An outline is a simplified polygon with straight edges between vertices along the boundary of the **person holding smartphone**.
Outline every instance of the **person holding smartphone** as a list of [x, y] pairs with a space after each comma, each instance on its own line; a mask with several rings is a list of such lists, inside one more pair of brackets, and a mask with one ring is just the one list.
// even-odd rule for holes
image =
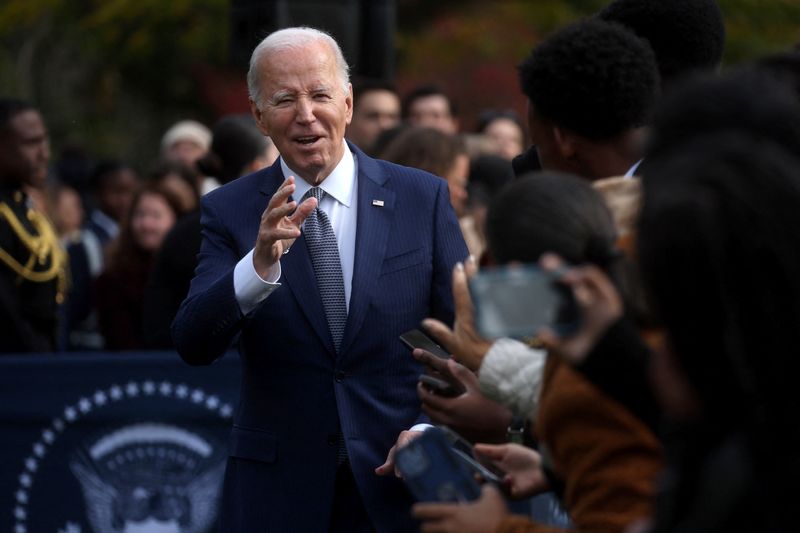
[[[653, 509], [654, 479], [663, 466], [660, 443], [649, 427], [630, 411], [600, 391], [590, 382], [556, 357], [546, 357], [541, 382], [534, 434], [547, 452], [545, 462], [552, 465], [548, 473], [550, 485], [560, 489], [560, 497], [577, 530], [618, 531], [651, 515]], [[558, 254], [564, 261], [588, 272], [606, 272], [613, 277], [616, 233], [612, 218], [600, 195], [587, 183], [575, 177], [555, 174], [542, 174], [519, 179], [502, 191], [490, 207], [487, 230], [490, 250], [497, 263], [543, 261], [543, 269], [556, 268], [547, 252]], [[477, 503], [456, 509], [452, 506], [420, 504], [414, 508], [417, 517], [433, 523], [493, 516], [498, 531], [510, 530], [528, 522], [528, 517], [510, 516], [491, 489], [487, 488]], [[475, 330], [465, 278], [475, 270], [463, 273], [458, 268], [454, 273], [454, 295], [457, 304], [456, 328]], [[508, 445], [493, 448], [478, 445], [477, 449], [491, 454], [502, 464], [528, 464], [520, 470], [531, 475], [540, 470], [538, 463]], [[473, 343], [451, 344], [451, 340], [465, 338], [457, 333], [436, 338], [459, 359], [461, 347]], [[618, 299], [610, 302], [607, 312], [612, 322], [622, 316], [622, 302]], [[428, 399], [430, 404], [441, 405], [446, 399]], [[484, 374], [486, 359], [479, 366], [479, 375]], [[467, 350], [465, 361], [475, 356]], [[511, 366], [505, 372], [519, 370]]]

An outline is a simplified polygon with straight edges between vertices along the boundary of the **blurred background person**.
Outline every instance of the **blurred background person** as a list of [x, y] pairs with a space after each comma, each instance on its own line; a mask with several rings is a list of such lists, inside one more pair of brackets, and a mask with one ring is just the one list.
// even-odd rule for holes
[[527, 146], [525, 127], [516, 112], [509, 110], [504, 111], [486, 110], [479, 115], [476, 131], [484, 135], [489, 140], [490, 152], [510, 160], [523, 153]]
[[199, 204], [199, 185], [196, 179], [197, 174], [183, 164], [167, 160], [159, 161], [148, 176], [148, 179], [157, 183], [170, 192], [177, 201], [180, 208], [180, 215], [186, 214], [196, 209]]
[[413, 126], [434, 128], [448, 134], [455, 134], [459, 132], [459, 122], [455, 104], [449, 95], [441, 88], [434, 84], [419, 86], [407, 93], [402, 101], [402, 117], [405, 122]]
[[64, 345], [68, 350], [100, 350], [105, 346], [99, 328], [97, 316], [92, 303], [92, 285], [105, 268], [109, 244], [119, 237], [120, 226], [128, 216], [135, 193], [139, 186], [139, 177], [128, 165], [118, 160], [109, 159], [98, 162], [92, 172], [89, 181], [91, 207], [85, 223], [78, 236], [70, 242], [67, 248], [71, 278], [71, 283], [66, 302], [63, 327]]
[[427, 171], [440, 177], [447, 181], [451, 203], [461, 224], [462, 233], [470, 253], [482, 253], [481, 243], [471, 222], [465, 225], [461, 221], [467, 214], [467, 208], [469, 173], [469, 158], [464, 143], [458, 135], [448, 134], [436, 129], [427, 127], [410, 127], [398, 133], [397, 137], [393, 139], [379, 157], [398, 164]]
[[44, 181], [50, 156], [49, 137], [43, 118], [37, 109], [27, 102], [2, 98], [0, 102], [0, 322], [3, 330], [0, 352], [12, 353], [54, 351], [56, 347], [57, 319], [67, 282], [66, 260], [53, 228], [43, 213], [35, 209], [24, 191], [26, 185], [39, 187]]
[[196, 162], [207, 153], [211, 140], [211, 132], [206, 126], [199, 122], [192, 120], [184, 120], [176, 123], [169, 128], [161, 138], [161, 159], [185, 166], [188, 171], [193, 173], [197, 182], [197, 187], [201, 195], [220, 185], [211, 177], [203, 176], [197, 172]]
[[352, 142], [366, 153], [374, 156], [373, 148], [376, 140], [381, 133], [399, 125], [401, 118], [401, 106], [399, 97], [394, 87], [390, 84], [376, 80], [363, 79], [354, 81], [353, 112], [352, 120], [345, 130], [346, 138]]
[[[641, 269], [655, 309], [665, 328], [666, 343], [654, 353], [652, 365], [656, 390], [673, 429], [666, 442], [672, 459], [660, 499], [655, 532], [692, 531], [718, 532], [737, 531], [781, 532], [796, 529], [796, 517], [792, 511], [796, 479], [800, 472], [797, 451], [800, 441], [794, 389], [798, 366], [797, 358], [800, 287], [796, 273], [800, 265], [800, 242], [796, 230], [800, 200], [800, 164], [794, 152], [755, 131], [729, 129], [655, 143], [650, 169], [644, 182], [644, 200], [637, 238]], [[785, 111], [797, 125], [800, 112], [796, 105]]]
[[[173, 348], [170, 327], [181, 303], [188, 293], [190, 282], [193, 277], [201, 242], [200, 211], [199, 207], [178, 221], [166, 237], [163, 245], [156, 257], [154, 267], [145, 292], [143, 308], [144, 338], [147, 347], [164, 349]], [[214, 126], [210, 151], [197, 162], [198, 168], [203, 175], [212, 176], [223, 185], [241, 176], [257, 171], [274, 163], [278, 154], [273, 142], [259, 131], [251, 115], [230, 115], [224, 117]]]
[[150, 274], [155, 256], [167, 233], [175, 222], [179, 213], [179, 202], [161, 185], [151, 182], [144, 185], [136, 194], [128, 217], [119, 236], [110, 246], [107, 266], [94, 283], [93, 300], [106, 350], [128, 350], [145, 348], [142, 322], [143, 303], [145, 287]]
[[487, 210], [492, 200], [503, 187], [515, 179], [513, 167], [508, 160], [500, 156], [484, 154], [471, 159], [469, 174], [467, 214], [460, 219], [464, 233], [472, 235], [477, 241], [470, 250], [478, 262], [483, 260], [486, 247], [486, 234], [485, 229]]
[[211, 140], [211, 132], [205, 125], [193, 120], [183, 120], [172, 125], [164, 134], [161, 141], [161, 154], [164, 159], [182, 164], [189, 168], [194, 168], [195, 163], [208, 151]]
[[85, 217], [85, 213], [80, 195], [75, 189], [68, 185], [59, 182], [55, 182], [48, 185], [46, 189], [47, 195], [48, 212], [64, 249], [71, 243], [80, 239], [81, 228]]
[[648, 43], [655, 54], [663, 93], [669, 92], [671, 88], [692, 75], [717, 70], [722, 62], [726, 33], [722, 11], [717, 0], [614, 0], [596, 15], [606, 21], [621, 24]]
[[119, 160], [108, 159], [100, 161], [96, 164], [89, 181], [92, 206], [89, 212], [85, 230], [92, 232], [99, 243], [103, 247], [118, 235], [121, 222], [126, 219], [136, 190], [139, 184], [139, 178], [135, 171], [128, 165]]

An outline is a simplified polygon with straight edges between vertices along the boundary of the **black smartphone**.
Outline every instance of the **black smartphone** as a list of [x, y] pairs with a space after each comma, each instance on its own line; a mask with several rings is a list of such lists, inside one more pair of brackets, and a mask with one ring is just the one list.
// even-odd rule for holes
[[505, 477], [506, 473], [496, 465], [491, 459], [475, 450], [472, 444], [456, 432], [446, 426], [437, 426], [448, 441], [455, 452], [459, 457], [473, 473], [478, 475], [485, 480], [496, 485], [502, 490], [506, 490], [506, 486], [503, 481]]
[[446, 397], [455, 397], [464, 393], [465, 389], [461, 386], [427, 374], [421, 374], [419, 377], [419, 382], [429, 390], [439, 395]]
[[475, 321], [479, 334], [488, 339], [501, 337], [526, 338], [535, 336], [536, 332], [544, 326], [551, 327], [558, 335], [568, 335], [578, 329], [580, 316], [578, 307], [570, 288], [557, 281], [563, 271], [547, 272], [533, 265], [498, 268], [479, 272], [469, 280], [470, 291], [475, 309]]
[[396, 456], [396, 465], [410, 491], [419, 502], [462, 502], [476, 500], [480, 495], [480, 487], [472, 474], [458, 458], [447, 438], [439, 428], [434, 427], [427, 430], [420, 436], [398, 450]]
[[411, 349], [421, 348], [440, 358], [446, 359], [450, 359], [450, 354], [440, 346], [431, 338], [419, 329], [413, 329], [404, 333], [399, 337], [402, 342]]

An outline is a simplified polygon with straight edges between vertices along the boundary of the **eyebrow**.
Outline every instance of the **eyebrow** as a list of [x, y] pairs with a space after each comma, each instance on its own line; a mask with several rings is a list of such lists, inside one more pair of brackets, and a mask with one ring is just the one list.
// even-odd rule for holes
[[283, 98], [288, 96], [292, 96], [294, 93], [293, 91], [285, 90], [279, 90], [271, 95], [269, 98], [269, 102], [276, 102]]

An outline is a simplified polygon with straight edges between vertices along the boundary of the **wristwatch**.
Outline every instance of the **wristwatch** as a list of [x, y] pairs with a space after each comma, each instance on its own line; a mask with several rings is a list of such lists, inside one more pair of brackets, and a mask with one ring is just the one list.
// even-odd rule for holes
[[522, 445], [524, 441], [525, 425], [525, 418], [517, 415], [513, 415], [506, 433], [508, 442]]

